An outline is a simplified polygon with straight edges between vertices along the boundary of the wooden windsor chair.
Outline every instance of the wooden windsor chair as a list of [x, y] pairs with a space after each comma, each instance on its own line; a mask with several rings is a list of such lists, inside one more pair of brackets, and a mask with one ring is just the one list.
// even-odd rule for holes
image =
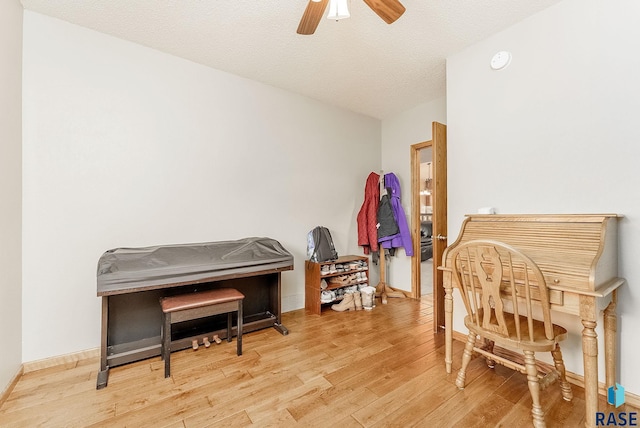
[[[464, 322], [469, 331], [468, 339], [463, 353], [462, 364], [456, 379], [456, 386], [462, 390], [465, 385], [466, 370], [474, 352], [485, 356], [491, 369], [497, 363], [526, 374], [532, 399], [533, 425], [537, 428], [545, 427], [544, 413], [540, 403], [540, 390], [559, 378], [563, 398], [569, 402], [572, 398], [571, 388], [566, 379], [563, 359], [558, 343], [567, 337], [567, 331], [562, 327], [552, 323], [547, 285], [544, 276], [533, 260], [520, 251], [504, 243], [488, 240], [472, 240], [457, 246], [451, 253], [451, 265], [453, 281], [460, 292], [467, 313]], [[546, 376], [539, 372], [535, 357], [535, 352], [551, 352], [555, 367]], [[524, 364], [510, 357], [508, 353], [495, 354], [494, 344], [509, 350], [521, 351], [524, 356]], [[542, 314], [541, 320], [534, 318], [534, 306], [540, 306]], [[482, 340], [478, 345], [478, 335]]]

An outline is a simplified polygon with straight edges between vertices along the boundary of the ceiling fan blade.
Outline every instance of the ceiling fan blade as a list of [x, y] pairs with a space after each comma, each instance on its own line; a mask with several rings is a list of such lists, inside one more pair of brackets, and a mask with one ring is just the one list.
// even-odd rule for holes
[[314, 33], [323, 15], [329, 0], [323, 0], [317, 1], [309, 0], [308, 4], [300, 21], [297, 31], [298, 34], [305, 35], [310, 35]]
[[401, 4], [399, 0], [364, 0], [367, 5], [381, 18], [388, 24], [395, 22], [405, 11], [405, 7]]

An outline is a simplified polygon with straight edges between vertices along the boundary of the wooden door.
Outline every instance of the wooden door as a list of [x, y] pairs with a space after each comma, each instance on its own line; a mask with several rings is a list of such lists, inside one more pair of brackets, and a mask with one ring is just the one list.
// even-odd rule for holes
[[432, 122], [432, 140], [416, 144], [411, 146], [412, 201], [411, 226], [414, 249], [414, 255], [412, 259], [412, 288], [411, 297], [416, 298], [421, 298], [420, 225], [420, 204], [419, 200], [420, 178], [420, 160], [419, 151], [428, 147], [432, 147], [433, 188], [432, 192], [433, 212], [432, 218], [433, 224], [433, 306], [434, 332], [443, 331], [444, 325], [444, 302], [443, 273], [437, 269], [441, 262], [443, 253], [447, 245], [447, 186], [446, 125], [436, 122]]

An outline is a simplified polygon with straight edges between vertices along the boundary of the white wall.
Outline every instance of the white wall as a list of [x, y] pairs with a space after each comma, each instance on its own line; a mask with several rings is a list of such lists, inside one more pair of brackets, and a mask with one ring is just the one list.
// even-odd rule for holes
[[[627, 278], [629, 285], [620, 290], [618, 311], [621, 342], [620, 382], [629, 391], [640, 394], [640, 367], [635, 363], [640, 347], [636, 336], [640, 322], [639, 299], [640, 263], [640, 201], [636, 187], [639, 183], [640, 135], [637, 118], [640, 111], [640, 55], [640, 29], [637, 25], [640, 3], [630, 0], [605, 1], [601, 0], [567, 0], [449, 58], [447, 66], [447, 84], [449, 237], [456, 237], [464, 214], [476, 212], [479, 207], [492, 206], [500, 213], [589, 213], [612, 212], [625, 215], [619, 227], [619, 275]], [[581, 373], [580, 326], [576, 317], [559, 317], [561, 323], [572, 323], [571, 337], [564, 349], [569, 371]], [[509, 68], [493, 72], [488, 65], [492, 55], [500, 50], [512, 51], [513, 59]], [[456, 313], [456, 330], [463, 331], [461, 312]]]
[[[409, 110], [390, 118], [383, 120], [382, 125], [382, 167], [385, 173], [392, 172], [397, 176], [400, 181], [402, 191], [401, 200], [409, 226], [411, 222], [411, 175], [410, 146], [419, 143], [431, 140], [432, 122], [447, 123], [446, 108], [447, 100], [443, 97], [433, 101], [419, 105]], [[404, 249], [399, 249], [391, 259], [388, 271], [388, 282], [392, 287], [408, 291], [411, 291], [411, 258], [406, 256]]]
[[23, 361], [31, 361], [99, 346], [100, 301], [96, 294], [95, 266], [103, 251], [117, 247], [239, 239], [250, 236], [268, 236], [279, 240], [295, 257], [295, 271], [283, 273], [283, 309], [287, 311], [304, 307], [304, 264], [307, 232], [320, 223], [330, 228], [339, 254], [358, 252], [355, 218], [362, 202], [364, 183], [369, 172], [380, 168], [380, 122], [275, 88], [234, 76], [121, 40], [25, 10], [24, 31], [24, 186]]
[[0, 1], [0, 196], [1, 203], [0, 216], [0, 394], [18, 372], [22, 361], [21, 284], [22, 243], [21, 232], [21, 185], [22, 163], [21, 145], [22, 127], [22, 84], [22, 6], [18, 0]]

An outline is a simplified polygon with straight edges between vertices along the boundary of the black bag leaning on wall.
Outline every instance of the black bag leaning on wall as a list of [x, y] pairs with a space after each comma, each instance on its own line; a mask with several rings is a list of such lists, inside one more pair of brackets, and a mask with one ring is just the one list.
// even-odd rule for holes
[[325, 227], [321, 226], [317, 226], [307, 234], [307, 254], [310, 261], [317, 262], [323, 262], [336, 260], [338, 258], [338, 254], [336, 250], [329, 230]]

